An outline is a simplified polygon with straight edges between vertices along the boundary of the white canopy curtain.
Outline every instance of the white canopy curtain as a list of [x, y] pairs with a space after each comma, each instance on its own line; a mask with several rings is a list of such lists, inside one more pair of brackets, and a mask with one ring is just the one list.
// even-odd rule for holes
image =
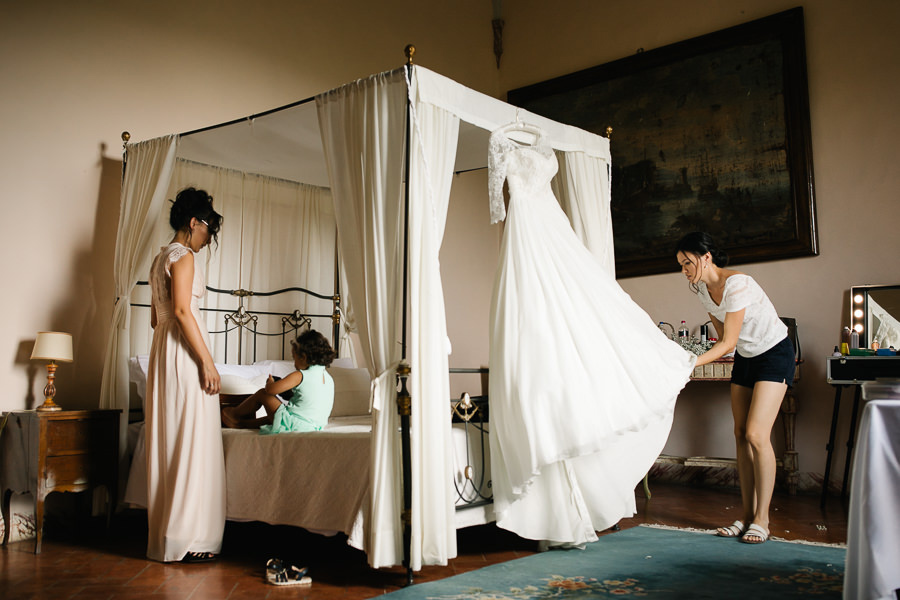
[[[334, 291], [334, 259], [335, 225], [330, 191], [326, 188], [178, 159], [169, 197], [173, 198], [178, 191], [189, 185], [210, 191], [214, 197], [214, 207], [224, 216], [218, 247], [209, 248], [206, 282], [208, 286], [220, 289], [245, 289], [262, 292], [298, 286], [327, 295]], [[245, 299], [245, 307], [258, 311], [290, 312], [296, 309], [304, 313], [331, 314], [332, 301], [310, 298], [304, 294], [292, 293], [275, 297], [253, 296]], [[279, 358], [283, 347], [280, 336], [257, 339], [259, 357], [264, 358]], [[209, 293], [204, 301], [205, 308], [234, 310], [237, 305], [235, 297]], [[219, 362], [225, 362], [225, 339], [221, 336], [211, 336], [213, 357]], [[245, 333], [242, 337], [242, 363], [252, 362], [253, 339]], [[207, 325], [210, 331], [224, 329], [223, 313], [208, 312]], [[229, 335], [228, 362], [237, 363], [237, 332]], [[274, 332], [280, 329], [280, 319], [272, 318], [259, 324], [260, 331]], [[331, 321], [318, 320], [313, 326], [328, 335]], [[164, 233], [172, 235], [167, 225]]]
[[[271, 291], [300, 285], [314, 292], [329, 295], [334, 291], [335, 227], [330, 189], [198, 163], [177, 158], [166, 198], [174, 198], [179, 190], [191, 186], [209, 191], [214, 197], [213, 206], [224, 216], [218, 244], [201, 253], [208, 286], [219, 289], [247, 289], [259, 292]], [[245, 307], [254, 311], [291, 312], [296, 309], [306, 313], [331, 315], [333, 302], [297, 293], [289, 293], [273, 297], [255, 296], [245, 298]], [[237, 306], [237, 298], [226, 294], [208, 293], [203, 303], [209, 331], [221, 331], [225, 326], [222, 310], [233, 311]], [[130, 356], [146, 354], [152, 337], [148, 311], [140, 311], [132, 318]], [[171, 240], [172, 234], [168, 221], [170, 203], [164, 202], [153, 224], [152, 251]], [[280, 358], [284, 347], [282, 337], [259, 337], [256, 341], [259, 358]], [[210, 340], [213, 357], [217, 362], [226, 363], [224, 335], [213, 335]], [[244, 333], [241, 338], [242, 363], [252, 362], [254, 346], [252, 336]], [[228, 362], [238, 363], [238, 334], [231, 332], [228, 341]], [[270, 317], [259, 323], [259, 330], [271, 333], [280, 331], [280, 317]], [[330, 317], [313, 319], [313, 327], [328, 335], [331, 329]], [[142, 303], [149, 303], [149, 286], [134, 292]], [[146, 267], [140, 277], [146, 279]]]
[[119, 421], [120, 460], [125, 457], [129, 404], [129, 386], [128, 361], [130, 345], [129, 336], [131, 294], [138, 281], [146, 276], [147, 256], [153, 253], [153, 225], [165, 201], [176, 155], [177, 136], [171, 135], [135, 144], [129, 148], [129, 161], [124, 175], [114, 263], [114, 272], [117, 298], [113, 313], [105, 357], [99, 408], [122, 409], [122, 417]]
[[410, 360], [413, 367], [410, 378], [410, 390], [414, 407], [411, 417], [411, 475], [416, 485], [412, 486], [411, 556], [420, 562], [411, 561], [411, 568], [418, 569], [421, 563], [446, 565], [448, 560], [456, 556], [455, 513], [454, 499], [450, 484], [453, 462], [449, 406], [449, 343], [439, 260], [439, 252], [444, 233], [459, 134], [459, 120], [454, 114], [424, 102], [416, 102], [414, 79], [409, 87], [412, 112], [409, 155], [410, 167], [409, 246]]
[[373, 379], [372, 389], [373, 407], [372, 458], [365, 548], [370, 566], [376, 567], [398, 565], [404, 556], [400, 518], [402, 479], [396, 398], [396, 369], [401, 357], [400, 336], [402, 291], [403, 211], [403, 165], [406, 110], [406, 86], [401, 70], [369, 77], [316, 97], [323, 144], [332, 192], [342, 260], [346, 275], [349, 295], [363, 354]]
[[[242, 223], [240, 278], [240, 288], [258, 291], [271, 291], [299, 285], [316, 293], [330, 295], [335, 291], [335, 243], [336, 229], [331, 191], [327, 189], [269, 177], [247, 174], [244, 178], [244, 200]], [[305, 314], [332, 314], [333, 301], [293, 292], [273, 297], [254, 296], [247, 298], [247, 306], [257, 311], [290, 312], [296, 309]], [[276, 358], [283, 347], [280, 336], [257, 340], [261, 357]], [[312, 326], [330, 339], [331, 317], [314, 319]], [[267, 326], [259, 327], [270, 332], [277, 331], [280, 319], [269, 318]], [[243, 353], [246, 358], [252, 350], [249, 339]], [[216, 287], [230, 289], [223, 278]]]
[[585, 152], [557, 152], [559, 167], [557, 176], [553, 181], [553, 189], [576, 234], [612, 277], [615, 277], [615, 262], [612, 224], [610, 208], [611, 196], [610, 163], [608, 159], [590, 155]]

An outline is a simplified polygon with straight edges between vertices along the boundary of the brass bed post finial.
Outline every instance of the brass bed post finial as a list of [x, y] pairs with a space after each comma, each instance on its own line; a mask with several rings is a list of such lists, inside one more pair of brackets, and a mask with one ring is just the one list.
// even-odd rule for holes
[[404, 48], [404, 53], [407, 58], [407, 65], [413, 65], [413, 58], [416, 50], [415, 45], [409, 44]]
[[123, 142], [123, 149], [125, 148], [131, 137], [129, 132], [127, 131], [123, 131], [121, 135], [121, 138]]
[[613, 131], [613, 129], [611, 126], [607, 126], [605, 130], [606, 135], [607, 139], [611, 140], [611, 136]]

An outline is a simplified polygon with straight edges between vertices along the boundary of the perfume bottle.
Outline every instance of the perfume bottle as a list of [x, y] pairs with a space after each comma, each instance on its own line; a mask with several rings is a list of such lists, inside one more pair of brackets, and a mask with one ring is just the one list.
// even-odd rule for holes
[[679, 340], [687, 340], [689, 337], [689, 331], [686, 325], [686, 321], [682, 320], [679, 328], [677, 332], [677, 337], [678, 335]]
[[[673, 339], [674, 327], [670, 324], [663, 321], [658, 322], [658, 327], [663, 334], [669, 339]], [[667, 328], [671, 331], [667, 331], [666, 329]]]

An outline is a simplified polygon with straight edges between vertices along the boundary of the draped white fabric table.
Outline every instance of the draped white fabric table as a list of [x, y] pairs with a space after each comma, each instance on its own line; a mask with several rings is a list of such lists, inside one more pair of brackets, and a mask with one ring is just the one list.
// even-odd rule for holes
[[869, 401], [865, 406], [859, 430], [859, 436], [853, 467], [848, 527], [848, 545], [843, 596], [845, 600], [895, 599], [895, 589], [900, 588], [900, 399], [879, 399]]

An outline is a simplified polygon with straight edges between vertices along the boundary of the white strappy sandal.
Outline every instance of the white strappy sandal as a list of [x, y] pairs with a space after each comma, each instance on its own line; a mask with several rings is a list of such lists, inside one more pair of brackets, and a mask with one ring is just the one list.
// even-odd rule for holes
[[[751, 524], [744, 533], [740, 541], [744, 543], [753, 544], [760, 544], [768, 540], [769, 533], [767, 531], [757, 524]], [[759, 538], [757, 539], [748, 539], [750, 538]]]
[[736, 520], [732, 525], [725, 527], [721, 527], [717, 529], [716, 535], [720, 537], [729, 537], [729, 538], [742, 536], [745, 532], [744, 524], [740, 520]]

